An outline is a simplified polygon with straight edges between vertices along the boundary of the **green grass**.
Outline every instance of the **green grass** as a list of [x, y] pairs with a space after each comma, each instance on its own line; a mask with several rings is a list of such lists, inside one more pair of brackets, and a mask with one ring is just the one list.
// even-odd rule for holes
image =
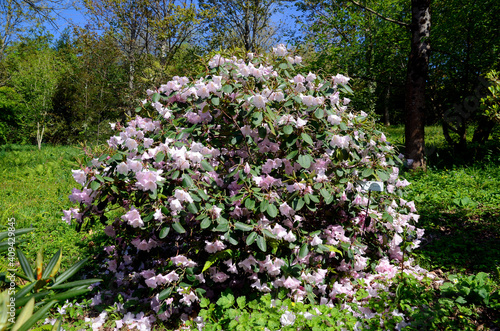
[[[428, 172], [407, 172], [403, 174], [412, 184], [408, 187], [408, 194], [405, 199], [415, 201], [419, 213], [421, 217], [419, 226], [426, 229], [426, 239], [417, 253], [421, 265], [431, 269], [440, 269], [453, 272], [476, 273], [482, 271], [494, 274], [500, 265], [500, 156], [492, 152], [498, 149], [499, 141], [492, 141], [479, 152], [470, 151], [470, 158], [458, 155], [448, 147], [442, 133], [441, 126], [426, 127], [426, 151], [431, 150], [434, 154], [427, 155]], [[387, 128], [388, 140], [399, 146], [404, 140], [404, 127], [399, 127]]]
[[6, 145], [0, 147], [0, 225], [4, 228], [9, 218], [16, 218], [16, 229], [34, 227], [36, 230], [22, 237], [27, 240], [19, 245], [28, 259], [34, 261], [37, 251], [42, 247], [46, 258], [50, 258], [59, 248], [63, 248], [63, 258], [61, 267], [64, 269], [85, 256], [88, 247], [91, 243], [92, 236], [84, 232], [78, 233], [61, 219], [63, 210], [73, 206], [68, 197], [72, 188], [79, 186], [72, 178], [71, 169], [79, 169], [77, 158], [83, 157], [80, 149], [75, 147], [62, 147], [44, 146], [40, 152], [35, 146]]

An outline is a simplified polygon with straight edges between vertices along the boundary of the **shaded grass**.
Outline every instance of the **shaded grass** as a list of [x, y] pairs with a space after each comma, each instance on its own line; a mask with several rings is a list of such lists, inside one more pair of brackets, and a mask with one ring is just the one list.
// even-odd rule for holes
[[422, 173], [406, 174], [407, 179], [412, 183], [409, 188], [407, 199], [415, 201], [421, 217], [420, 226], [426, 229], [426, 234], [427, 241], [417, 253], [432, 269], [439, 268], [455, 272], [475, 273], [481, 271], [492, 273], [500, 266], [500, 189], [500, 168], [494, 164], [487, 164], [482, 167], [472, 167], [449, 170], [435, 170]]
[[[426, 136], [428, 172], [407, 172], [402, 175], [412, 183], [408, 188], [408, 194], [405, 199], [415, 201], [418, 211], [421, 216], [419, 226], [426, 229], [426, 239], [416, 253], [422, 266], [432, 269], [441, 269], [452, 272], [476, 273], [484, 271], [494, 275], [500, 266], [500, 156], [497, 152], [500, 142], [493, 139], [486, 145], [459, 154], [448, 146], [443, 136], [441, 127], [434, 126], [425, 128]], [[388, 139], [396, 145], [404, 144], [404, 127], [393, 127], [386, 130]]]

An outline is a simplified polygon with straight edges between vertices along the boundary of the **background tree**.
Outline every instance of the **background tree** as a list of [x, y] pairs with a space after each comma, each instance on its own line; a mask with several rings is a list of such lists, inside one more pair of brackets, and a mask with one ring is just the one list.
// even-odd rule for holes
[[49, 129], [48, 135], [57, 135], [57, 130], [51, 130], [54, 124], [53, 99], [59, 82], [61, 78], [65, 73], [67, 69], [66, 65], [58, 56], [55, 50], [49, 47], [50, 38], [42, 35], [31, 39], [26, 39], [15, 46], [7, 59], [10, 76], [9, 83], [21, 97], [22, 101], [26, 108], [25, 118], [23, 119], [25, 131], [31, 138], [35, 135], [39, 150], [40, 149], [44, 134]]
[[212, 10], [217, 13], [210, 21], [209, 44], [211, 49], [218, 48], [228, 49], [237, 47], [245, 49], [248, 53], [267, 48], [276, 43], [278, 28], [272, 20], [272, 16], [281, 10], [286, 1], [274, 0], [200, 0], [201, 7]]
[[[302, 20], [306, 23], [307, 31], [305, 39], [309, 51], [304, 52], [311, 70], [318, 70], [333, 74], [340, 72], [348, 75], [355, 80], [353, 85], [356, 90], [352, 101], [357, 109], [362, 109], [381, 116], [386, 126], [392, 122], [399, 123], [403, 120], [405, 75], [407, 57], [410, 50], [407, 31], [396, 25], [375, 16], [366, 10], [361, 9], [349, 0], [328, 2], [318, 1], [310, 1], [301, 4], [301, 8], [308, 15]], [[396, 0], [387, 4], [371, 3], [377, 11], [404, 21], [406, 9], [402, 1]]]
[[44, 24], [50, 24], [55, 26], [55, 19], [61, 10], [68, 7], [67, 1], [59, 0], [0, 0], [0, 29], [0, 60], [4, 57], [6, 48], [26, 32], [33, 28], [39, 28]]
[[433, 28], [432, 35], [434, 52], [431, 61], [430, 81], [431, 111], [431, 118], [442, 119], [443, 131], [448, 142], [458, 151], [465, 151], [467, 146], [468, 132], [474, 131], [472, 142], [482, 144], [487, 140], [495, 123], [480, 113], [480, 100], [488, 91], [485, 76], [492, 69], [500, 69], [500, 27], [497, 20], [500, 15], [500, 2], [491, 0], [480, 1], [450, 0], [452, 1], [433, 1]]
[[64, 143], [74, 143], [82, 140], [98, 144], [104, 142], [103, 137], [111, 132], [109, 122], [115, 122], [122, 117], [126, 104], [127, 70], [122, 63], [122, 54], [113, 37], [108, 34], [100, 35], [82, 29], [68, 44], [60, 45], [58, 51], [62, 53], [66, 49], [71, 70], [61, 80], [54, 98], [54, 107], [57, 112], [58, 119], [65, 131], [60, 137]]
[[[114, 0], [86, 0], [85, 5], [94, 27], [108, 32], [116, 41], [124, 55], [128, 68], [128, 109], [132, 109], [137, 97], [136, 92], [146, 90], [144, 85], [138, 86], [137, 76], [145, 76], [142, 72], [149, 55], [156, 56], [162, 65], [167, 65], [179, 50], [183, 44], [190, 42], [203, 23], [206, 16], [210, 15], [210, 11], [200, 10], [191, 2], [178, 4], [173, 0], [142, 1]], [[132, 115], [129, 110], [127, 115]]]

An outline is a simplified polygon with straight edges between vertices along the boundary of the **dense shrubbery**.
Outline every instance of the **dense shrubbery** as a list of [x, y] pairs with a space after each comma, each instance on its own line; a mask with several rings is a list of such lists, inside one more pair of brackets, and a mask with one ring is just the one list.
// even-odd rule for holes
[[[344, 297], [361, 305], [388, 289], [388, 283], [403, 266], [405, 252], [418, 245], [423, 232], [411, 224], [418, 220], [414, 204], [401, 199], [407, 181], [398, 179], [400, 161], [382, 133], [377, 131], [364, 112], [355, 112], [348, 108], [348, 77], [339, 75], [325, 79], [312, 73], [300, 74], [300, 57], [292, 56], [280, 44], [270, 56], [247, 55], [246, 61], [233, 57], [215, 56], [208, 63], [205, 74], [194, 80], [178, 76], [155, 91], [148, 91], [148, 98], [137, 111], [143, 115], [130, 120], [126, 125], [116, 124], [117, 135], [109, 139], [109, 151], [92, 159], [85, 168], [74, 171], [75, 180], [83, 186], [82, 190], [74, 189], [70, 199], [81, 206], [64, 212], [68, 222], [75, 218], [79, 224], [101, 222], [107, 224], [106, 233], [117, 241], [104, 249], [107, 255], [105, 263], [120, 295], [111, 297], [104, 291], [94, 298], [94, 304], [106, 299], [128, 298], [129, 305], [146, 313], [137, 317], [143, 323], [168, 319], [173, 315], [193, 311], [203, 296], [215, 301], [228, 286], [238, 296], [254, 291], [289, 297], [293, 300], [325, 304], [339, 303]], [[367, 192], [367, 181], [383, 181], [386, 192]], [[367, 307], [361, 316], [373, 313]], [[405, 271], [414, 268], [406, 262]]]

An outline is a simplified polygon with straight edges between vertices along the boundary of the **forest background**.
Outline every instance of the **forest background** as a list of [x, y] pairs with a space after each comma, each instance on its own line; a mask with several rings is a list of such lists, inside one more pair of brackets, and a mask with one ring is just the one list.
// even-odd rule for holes
[[[0, 89], [0, 143], [41, 144], [103, 143], [110, 134], [109, 122], [124, 121], [140, 103], [147, 89], [154, 89], [174, 76], [188, 76], [203, 71], [199, 59], [218, 51], [238, 49], [242, 52], [264, 52], [277, 43], [285, 43], [294, 48], [303, 58], [308, 70], [327, 76], [339, 73], [349, 76], [355, 93], [352, 101], [355, 108], [368, 112], [385, 124], [406, 124], [407, 157], [420, 162], [433, 151], [424, 150], [424, 125], [441, 124], [446, 141], [458, 151], [467, 151], [467, 143], [484, 144], [495, 130], [498, 119], [498, 107], [488, 111], [480, 107], [481, 100], [489, 93], [487, 88], [500, 66], [500, 31], [497, 20], [500, 15], [500, 3], [494, 0], [474, 1], [457, 0], [447, 1], [390, 0], [385, 2], [340, 0], [332, 1], [229, 0], [173, 1], [88, 0], [71, 4], [58, 0], [1, 0], [0, 5]], [[75, 24], [64, 20], [63, 14], [70, 8], [79, 15]], [[411, 110], [413, 96], [407, 93], [418, 93], [419, 109]], [[418, 30], [417, 15], [424, 15], [425, 23], [424, 30]], [[412, 154], [410, 141], [416, 141], [417, 154]], [[59, 26], [66, 26], [65, 30], [57, 30]]]

